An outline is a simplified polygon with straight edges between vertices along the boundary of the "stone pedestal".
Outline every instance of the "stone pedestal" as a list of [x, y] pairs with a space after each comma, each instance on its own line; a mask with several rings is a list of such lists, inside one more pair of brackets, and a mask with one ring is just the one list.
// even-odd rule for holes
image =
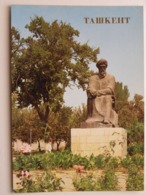
[[125, 129], [121, 128], [75, 128], [71, 129], [71, 150], [73, 154], [79, 154], [82, 156], [89, 156], [92, 154], [94, 154], [94, 156], [101, 154], [109, 154], [112, 156], [120, 157], [124, 158], [126, 156], [127, 152], [127, 133]]

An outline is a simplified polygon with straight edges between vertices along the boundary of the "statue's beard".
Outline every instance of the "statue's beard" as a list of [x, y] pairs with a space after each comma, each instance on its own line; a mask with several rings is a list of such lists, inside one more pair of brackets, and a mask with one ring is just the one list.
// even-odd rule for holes
[[99, 73], [99, 77], [102, 78], [104, 78], [106, 76], [106, 72], [104, 71], [103, 71]]

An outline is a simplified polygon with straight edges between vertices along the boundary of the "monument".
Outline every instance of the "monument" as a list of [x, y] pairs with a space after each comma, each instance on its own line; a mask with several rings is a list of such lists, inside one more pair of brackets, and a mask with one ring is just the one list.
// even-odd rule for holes
[[115, 94], [114, 96], [115, 90], [115, 77], [106, 73], [106, 69], [108, 65], [106, 59], [102, 59], [97, 62], [97, 66], [99, 70], [100, 71], [96, 74], [90, 77], [88, 86], [87, 91], [87, 98], [88, 96], [87, 105], [87, 114], [88, 116], [86, 122], [81, 124], [81, 127], [118, 127], [118, 116], [116, 112], [114, 111], [115, 99]]
[[96, 65], [98, 69], [98, 73], [91, 76], [89, 80], [87, 91], [87, 117], [86, 121], [82, 122], [80, 128], [72, 129], [71, 132], [71, 149], [73, 153], [80, 154], [83, 156], [86, 155], [88, 156], [92, 154], [96, 155], [103, 154], [108, 154], [114, 156], [118, 156], [122, 157], [126, 156], [127, 152], [127, 133], [125, 129], [119, 128], [118, 123], [118, 115], [114, 109], [115, 105], [115, 84], [116, 84], [114, 76], [107, 73], [106, 71], [108, 64], [107, 60], [101, 58]]

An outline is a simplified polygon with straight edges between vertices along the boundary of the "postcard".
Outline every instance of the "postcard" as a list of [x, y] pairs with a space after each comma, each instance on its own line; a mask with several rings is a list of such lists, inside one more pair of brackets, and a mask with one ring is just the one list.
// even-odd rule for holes
[[11, 5], [11, 105], [12, 119], [11, 123], [13, 178], [13, 191], [18, 193], [23, 192], [47, 192], [108, 191], [144, 191], [144, 40], [143, 17], [143, 6], [77, 6], [25, 5]]

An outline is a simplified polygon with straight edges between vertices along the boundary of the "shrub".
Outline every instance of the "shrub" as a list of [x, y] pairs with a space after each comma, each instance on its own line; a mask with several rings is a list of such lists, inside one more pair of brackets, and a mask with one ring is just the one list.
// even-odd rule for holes
[[137, 167], [144, 168], [144, 157], [138, 154], [136, 154], [132, 156], [132, 160], [133, 162]]
[[139, 169], [135, 164], [131, 164], [128, 169], [128, 179], [126, 183], [126, 190], [131, 191], [140, 191], [144, 190], [144, 175], [141, 173]]
[[87, 174], [86, 176], [78, 175], [78, 177], [77, 177], [73, 180], [73, 184], [74, 186], [77, 191], [95, 191], [99, 190], [100, 186], [99, 187], [99, 182], [97, 178], [94, 178], [92, 174]]
[[94, 158], [95, 165], [97, 168], [101, 168], [105, 167], [106, 163], [105, 156], [103, 155], [99, 155]]
[[21, 178], [21, 183], [20, 181], [21, 188], [14, 191], [17, 192], [49, 192], [58, 190], [60, 191], [62, 190], [61, 183], [63, 182], [61, 178], [56, 178], [53, 173], [49, 170], [47, 170], [42, 173], [42, 174], [37, 176], [37, 178], [32, 178], [32, 176], [28, 177]]
[[118, 180], [116, 174], [115, 176], [114, 166], [110, 165], [111, 166], [107, 166], [105, 169], [104, 174], [100, 180], [100, 187], [102, 191], [117, 191], [118, 189], [117, 184], [118, 186]]
[[31, 160], [30, 161], [30, 156], [26, 156], [23, 154], [19, 154], [15, 160], [14, 159], [13, 166], [14, 170], [29, 169], [30, 168], [30, 164]]
[[128, 153], [129, 155], [142, 154], [144, 153], [144, 143], [135, 143], [133, 144], [128, 146], [128, 149], [127, 147]]
[[118, 186], [118, 180], [115, 174], [114, 170], [114, 166], [108, 165], [105, 169], [105, 171], [101, 177], [97, 176], [97, 175], [95, 176], [92, 174], [91, 173], [86, 175], [77, 174], [77, 177], [73, 180], [73, 184], [77, 191], [114, 191], [118, 190], [117, 184]]
[[121, 160], [121, 165], [125, 168], [130, 168], [128, 167], [132, 165], [130, 164], [135, 164], [137, 167], [142, 168], [144, 167], [144, 157], [138, 154], [136, 154], [132, 156], [127, 156], [127, 157]]

